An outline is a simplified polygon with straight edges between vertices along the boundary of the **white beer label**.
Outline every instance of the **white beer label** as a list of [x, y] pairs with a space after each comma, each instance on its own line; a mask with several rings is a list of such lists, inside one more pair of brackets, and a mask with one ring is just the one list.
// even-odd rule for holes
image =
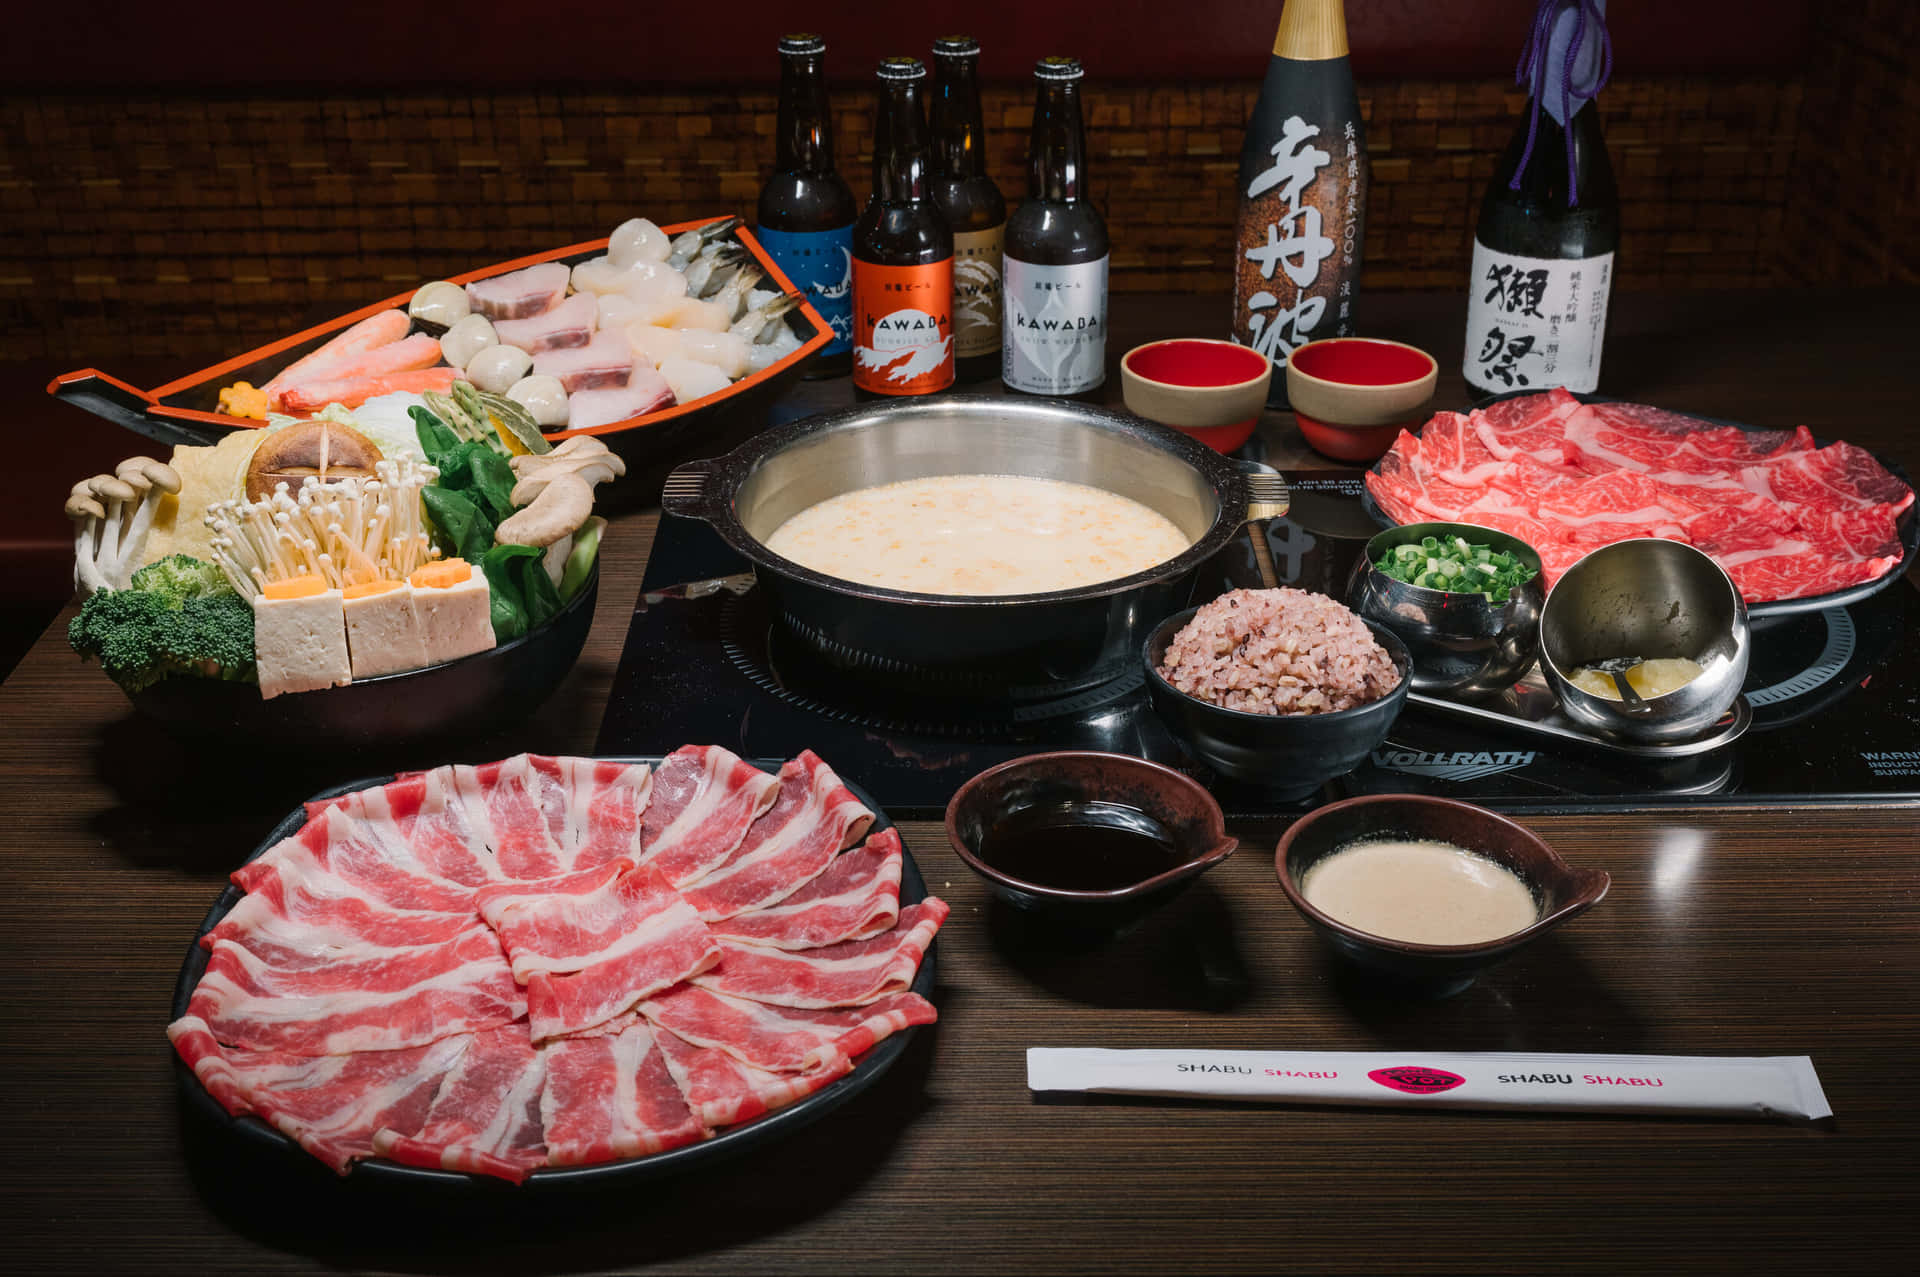
[[1004, 281], [1003, 380], [1007, 385], [1032, 394], [1071, 395], [1095, 388], [1104, 382], [1107, 306], [1108, 259], [1062, 267], [1024, 263], [1009, 255], [1005, 258]]
[[1497, 392], [1563, 386], [1577, 394], [1597, 389], [1610, 287], [1613, 253], [1582, 259], [1541, 259], [1500, 253], [1475, 240], [1463, 371], [1468, 383]]

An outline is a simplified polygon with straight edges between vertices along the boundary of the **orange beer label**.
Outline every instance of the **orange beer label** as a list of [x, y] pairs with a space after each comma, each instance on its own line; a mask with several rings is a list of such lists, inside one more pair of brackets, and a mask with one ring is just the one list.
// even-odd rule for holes
[[913, 395], [935, 392], [951, 386], [955, 379], [952, 319], [953, 263], [951, 257], [929, 265], [895, 267], [854, 260], [854, 382], [857, 388], [876, 394]]

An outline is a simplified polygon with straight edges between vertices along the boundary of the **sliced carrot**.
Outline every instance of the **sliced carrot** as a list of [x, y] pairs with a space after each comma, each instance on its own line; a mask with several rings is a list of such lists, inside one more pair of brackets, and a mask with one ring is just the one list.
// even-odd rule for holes
[[416, 588], [449, 588], [467, 581], [472, 575], [472, 568], [468, 562], [460, 558], [451, 558], [427, 564], [415, 570], [409, 577], [409, 582]]
[[377, 595], [401, 588], [404, 583], [396, 580], [382, 580], [348, 586], [343, 589], [343, 598], [348, 600]]
[[325, 593], [329, 588], [324, 578], [316, 574], [306, 574], [294, 577], [267, 583], [262, 591], [268, 600], [282, 600], [308, 597]]

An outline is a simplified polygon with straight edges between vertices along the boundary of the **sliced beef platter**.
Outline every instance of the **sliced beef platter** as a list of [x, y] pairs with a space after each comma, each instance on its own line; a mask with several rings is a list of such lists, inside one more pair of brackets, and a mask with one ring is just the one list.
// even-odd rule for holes
[[522, 1181], [535, 1169], [631, 1158], [675, 1148], [809, 1095], [853, 1069], [853, 1059], [893, 1032], [935, 1019], [934, 1006], [909, 989], [949, 906], [935, 897], [901, 908], [902, 843], [891, 828], [867, 837], [875, 815], [810, 751], [770, 775], [716, 746], [686, 746], [655, 767], [594, 759], [524, 755], [482, 766], [446, 766], [310, 805], [304, 826], [232, 875], [246, 895], [201, 939], [210, 959], [170, 1039], [207, 1091], [232, 1114], [256, 1114], [342, 1174], [365, 1156]]
[[1440, 412], [1416, 436], [1403, 432], [1365, 481], [1380, 509], [1400, 523], [1460, 520], [1519, 536], [1539, 552], [1550, 581], [1594, 548], [1631, 537], [1657, 537], [1691, 543], [1717, 560], [1751, 604], [1817, 595], [1872, 581], [1895, 569], [1902, 556], [1898, 521], [1914, 500], [1914, 491], [1864, 450], [1843, 441], [1819, 448], [1808, 430], [1755, 431], [1719, 425], [1646, 405], [1581, 402], [1563, 389], [1504, 400], [1466, 414]]

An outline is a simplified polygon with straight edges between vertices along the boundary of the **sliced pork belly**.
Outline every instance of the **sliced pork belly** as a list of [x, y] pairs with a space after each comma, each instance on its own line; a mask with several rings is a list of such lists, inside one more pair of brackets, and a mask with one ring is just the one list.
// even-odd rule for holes
[[458, 1065], [472, 1039], [464, 1034], [408, 1049], [310, 1057], [275, 1051], [253, 1051], [222, 1048], [207, 1025], [190, 1014], [168, 1026], [169, 1038], [203, 1084], [232, 1114], [255, 1113], [342, 1175], [355, 1160], [373, 1155], [375, 1131], [388, 1130], [407, 1136], [420, 1130], [448, 1073]]
[[582, 1164], [651, 1154], [698, 1141], [707, 1135], [707, 1129], [689, 1108], [646, 1024], [635, 1022], [618, 1035], [564, 1039], [541, 1048], [547, 1062], [547, 1078], [541, 1101], [548, 1159], [552, 1166]]
[[472, 942], [473, 933], [490, 930], [480, 917], [428, 912], [416, 916], [428, 925], [421, 926], [419, 936], [403, 935], [404, 944], [381, 943], [330, 925], [315, 925], [269, 912], [253, 916], [251, 924], [203, 936], [201, 945], [210, 951], [221, 941], [238, 946], [272, 968], [298, 968], [323, 963], [366, 963], [403, 956], [410, 951], [425, 949], [444, 950]]
[[808, 750], [786, 763], [779, 774], [779, 792], [772, 807], [751, 825], [738, 847], [718, 866], [682, 890], [703, 919], [723, 919], [779, 902], [823, 872], [841, 850], [859, 841], [874, 817], [823, 760]]
[[442, 876], [423, 865], [392, 827], [357, 820], [336, 806], [325, 811], [257, 859], [235, 871], [231, 880], [248, 893], [283, 865], [294, 867], [311, 882], [329, 873], [362, 890], [371, 898], [403, 910], [468, 911], [474, 888]]
[[893, 928], [900, 914], [898, 901], [903, 860], [901, 840], [896, 830], [887, 829], [873, 835], [859, 847], [840, 854], [820, 876], [777, 904], [709, 924], [717, 938], [788, 950], [809, 949], [872, 936]]
[[556, 778], [533, 767], [527, 754], [476, 767], [462, 764], [451, 768], [452, 786], [464, 803], [467, 818], [475, 834], [491, 849], [504, 878], [521, 881], [557, 877], [570, 869], [562, 854], [560, 836], [566, 830], [568, 799]]
[[905, 991], [911, 986], [926, 951], [950, 910], [939, 898], [932, 897], [901, 910], [898, 927], [876, 937], [794, 952], [722, 939], [720, 963], [691, 979], [694, 984], [716, 991], [769, 1004], [800, 1008], [844, 1007], [871, 1004], [886, 995]]
[[495, 320], [493, 329], [502, 344], [516, 347], [532, 355], [574, 347], [585, 347], [591, 340], [598, 323], [597, 297], [582, 293], [573, 296], [544, 312], [524, 318]]
[[255, 935], [270, 944], [301, 944], [310, 936], [313, 943], [355, 947], [361, 944], [394, 947], [444, 943], [472, 929], [477, 920], [470, 908], [452, 912], [395, 909], [377, 897], [330, 872], [309, 858], [286, 858], [261, 873], [249, 874], [249, 892], [200, 942], [210, 950], [216, 940], [229, 939], [253, 949]]
[[639, 860], [641, 820], [651, 798], [652, 776], [649, 766], [567, 756], [559, 757], [528, 755], [530, 766], [560, 785], [566, 801], [565, 829], [561, 837], [562, 853], [573, 871], [590, 869], [617, 859]]
[[614, 883], [634, 868], [631, 862], [620, 859], [558, 879], [522, 884], [502, 884], [479, 892], [475, 901], [481, 917], [505, 945], [516, 980], [522, 983], [535, 971], [564, 972], [581, 970], [590, 965], [638, 921], [631, 900], [617, 891]]
[[809, 1074], [777, 1073], [745, 1065], [722, 1050], [697, 1046], [665, 1030], [656, 1028], [653, 1036], [666, 1065], [694, 1115], [711, 1128], [738, 1123], [792, 1103], [828, 1085], [851, 1069], [851, 1061], [843, 1057], [834, 1065]]
[[674, 406], [677, 402], [671, 388], [659, 371], [643, 359], [635, 358], [626, 385], [584, 389], [571, 395], [568, 402], [568, 430], [581, 430], [621, 422]]
[[561, 263], [547, 262], [513, 272], [469, 283], [465, 287], [473, 309], [493, 321], [512, 321], [539, 315], [557, 306], [565, 295], [571, 273], [570, 268]]
[[864, 1007], [841, 1009], [805, 1009], [769, 1006], [686, 983], [639, 1004], [638, 1010], [649, 1022], [698, 1046], [714, 1047], [753, 1067], [776, 1072], [811, 1072], [822, 1069], [842, 1071], [845, 1060], [862, 1053], [895, 1031], [937, 1019], [933, 1005], [914, 993], [892, 994]]
[[526, 1014], [526, 1001], [494, 937], [465, 937], [456, 945], [429, 946], [366, 962], [346, 962], [304, 969], [271, 967], [231, 942], [216, 941], [207, 969], [190, 999], [189, 1012], [205, 1021], [221, 1041], [254, 1049], [318, 1055], [408, 1047], [503, 1025]]
[[676, 887], [692, 882], [723, 862], [738, 846], [752, 823], [772, 806], [780, 792], [780, 779], [764, 772], [719, 746], [684, 746], [662, 761], [654, 775], [651, 798], [642, 822], [641, 862], [657, 870]]
[[444, 1081], [417, 1135], [407, 1135], [390, 1128], [379, 1129], [371, 1140], [376, 1153], [406, 1164], [428, 1168], [492, 1175], [518, 1183], [547, 1160], [542, 1109], [547, 1056], [533, 1047], [523, 1023], [515, 1023], [473, 1035], [468, 1049]]
[[625, 336], [619, 330], [600, 330], [584, 345], [546, 349], [534, 355], [533, 374], [555, 376], [569, 394], [582, 390], [625, 387], [631, 378], [634, 365], [633, 352]]
[[336, 806], [362, 822], [390, 825], [423, 866], [440, 877], [477, 888], [504, 879], [494, 854], [472, 830], [463, 801], [451, 790], [451, 768], [429, 772], [412, 773], [380, 786], [345, 794], [318, 806]]
[[646, 867], [627, 872], [593, 895], [555, 897], [545, 905], [532, 903], [507, 911], [502, 937], [515, 961], [531, 965], [526, 991], [531, 1034], [538, 1041], [592, 1027], [628, 1009], [638, 1001], [706, 969], [719, 959], [719, 948], [695, 912], [663, 878]]

